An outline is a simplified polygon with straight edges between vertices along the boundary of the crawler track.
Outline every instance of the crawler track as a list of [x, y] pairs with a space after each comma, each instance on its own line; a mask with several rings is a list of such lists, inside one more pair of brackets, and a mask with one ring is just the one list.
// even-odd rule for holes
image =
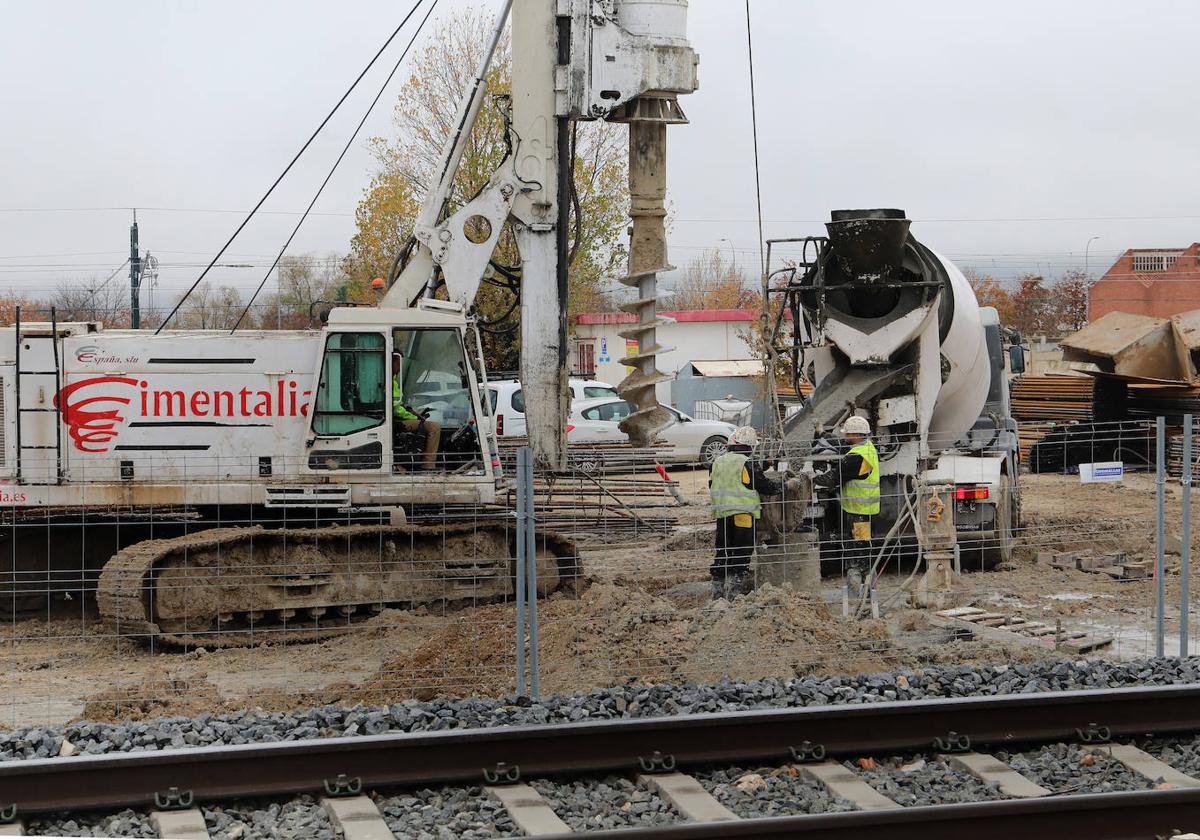
[[[555, 725], [449, 731], [12, 762], [0, 765], [0, 809], [15, 806], [17, 816], [105, 809], [152, 807], [157, 795], [161, 804], [170, 790], [198, 803], [338, 790], [351, 793], [445, 785], [481, 785], [486, 771], [521, 780], [550, 777], [601, 777], [607, 774], [636, 774], [638, 784], [656, 786], [654, 771], [687, 769], [757, 762], [796, 766], [794, 750], [824, 753], [823, 761], [797, 765], [802, 774], [845, 773], [847, 768], [831, 759], [905, 752], [941, 753], [970, 741], [970, 756], [1022, 746], [1068, 742], [1109, 751], [1109, 758], [1150, 779], [1134, 748], [1102, 746], [1104, 735], [1118, 741], [1149, 734], [1163, 737], [1200, 733], [1200, 686], [1191, 685], [913, 702], [831, 706]], [[860, 802], [863, 810], [761, 819], [692, 822], [587, 834], [628, 838], [853, 838], [886, 826], [890, 840], [970, 837], [974, 839], [1065, 836], [1070, 832], [1091, 838], [1168, 837], [1176, 830], [1200, 828], [1200, 781], [1170, 770], [1161, 789], [1065, 796], [1012, 792], [1006, 800], [878, 810]], [[366, 796], [357, 797], [363, 807], [374, 808]], [[504, 801], [502, 787], [490, 792]], [[512, 797], [519, 808], [525, 793]]]
[[[257, 527], [207, 530], [180, 537], [139, 542], [116, 553], [105, 565], [98, 582], [97, 600], [103, 618], [119, 635], [149, 643], [218, 647], [311, 640], [348, 631], [354, 624], [389, 606], [476, 604], [511, 597], [515, 533], [501, 524], [453, 523], [436, 526], [393, 526], [361, 525], [306, 529]], [[539, 590], [549, 592], [577, 576], [574, 544], [563, 536], [545, 532], [538, 537]]]

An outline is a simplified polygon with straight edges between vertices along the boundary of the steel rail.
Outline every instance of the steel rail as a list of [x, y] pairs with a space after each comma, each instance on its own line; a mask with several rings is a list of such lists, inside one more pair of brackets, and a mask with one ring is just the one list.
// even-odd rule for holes
[[[1128, 840], [1132, 838], [1167, 838], [1183, 830], [1200, 826], [1200, 789], [1178, 789], [991, 801], [974, 803], [911, 807], [881, 811], [864, 811], [668, 826], [642, 827], [586, 833], [593, 840], [778, 840], [795, 837], [812, 837], [824, 840], [861, 840], [866, 837], [885, 837], [889, 840], [1003, 840], [1077, 837], [1081, 840]], [[579, 834], [542, 835], [541, 840], [566, 840]]]
[[826, 706], [617, 720], [538, 726], [502, 727], [140, 752], [0, 762], [0, 809], [15, 804], [21, 814], [146, 806], [171, 787], [190, 792], [199, 801], [319, 791], [340, 775], [359, 780], [367, 789], [450, 783], [480, 783], [484, 771], [500, 764], [519, 767], [522, 777], [593, 774], [636, 770], [642, 757], [670, 755], [678, 765], [729, 764], [754, 760], [790, 762], [790, 748], [806, 741], [823, 745], [830, 756], [932, 750], [934, 740], [954, 732], [968, 736], [973, 744], [1016, 744], [1078, 739], [1078, 731], [1094, 724], [1107, 728], [1113, 737], [1200, 731], [1200, 685], [1191, 685]]

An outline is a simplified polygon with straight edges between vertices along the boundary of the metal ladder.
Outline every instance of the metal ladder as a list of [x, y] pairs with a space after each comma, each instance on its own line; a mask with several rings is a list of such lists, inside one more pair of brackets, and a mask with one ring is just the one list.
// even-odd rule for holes
[[[15, 336], [15, 354], [14, 375], [16, 419], [15, 426], [15, 480], [17, 484], [25, 483], [22, 469], [24, 452], [28, 450], [41, 451], [54, 450], [56, 457], [55, 484], [61, 484], [63, 480], [62, 439], [62, 426], [61, 407], [57, 398], [61, 388], [61, 369], [56, 312], [55, 308], [51, 306], [51, 330], [49, 335], [23, 335], [21, 329], [21, 308], [16, 306], [14, 324]], [[24, 444], [22, 429], [25, 414], [55, 412], [55, 444]], [[22, 376], [54, 377], [53, 408], [22, 406]], [[21, 350], [25, 340], [49, 339], [52, 343], [54, 366], [52, 370], [21, 370]]]

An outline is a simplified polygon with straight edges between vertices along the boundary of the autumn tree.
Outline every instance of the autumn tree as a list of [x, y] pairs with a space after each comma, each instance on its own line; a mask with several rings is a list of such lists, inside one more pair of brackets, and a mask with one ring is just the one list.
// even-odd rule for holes
[[1068, 331], [1077, 331], [1088, 323], [1088, 298], [1092, 279], [1086, 272], [1078, 269], [1070, 269], [1058, 278], [1053, 288], [1057, 313], [1057, 326]]
[[980, 306], [991, 306], [997, 310], [1000, 323], [1005, 326], [1011, 326], [1013, 319], [1013, 302], [1012, 295], [994, 278], [989, 275], [981, 274], [972, 267], [967, 267], [963, 273], [974, 292]]
[[[398, 252], [409, 239], [418, 209], [437, 178], [444, 144], [454, 125], [459, 103], [472, 83], [493, 26], [489, 17], [478, 10], [467, 10], [452, 17], [434, 34], [401, 92], [393, 112], [394, 135], [374, 138], [369, 143], [378, 167], [356, 211], [357, 230], [343, 268], [347, 276], [360, 284], [388, 275]], [[576, 132], [573, 176], [579, 211], [571, 216], [572, 254], [568, 303], [571, 315], [597, 305], [603, 280], [623, 268], [625, 252], [620, 240], [626, 224], [627, 191], [625, 126], [584, 122]], [[520, 138], [508, 136], [506, 111], [511, 90], [511, 55], [507, 36], [499, 47], [487, 79], [487, 97], [470, 136], [444, 212], [451, 215], [478, 193]], [[512, 369], [519, 364], [519, 315], [511, 287], [519, 272], [519, 258], [510, 229], [502, 232], [494, 261], [501, 267], [488, 270], [475, 303], [481, 320], [493, 323], [484, 340], [488, 366]]]
[[112, 278], [104, 280], [94, 277], [86, 281], [61, 281], [42, 305], [44, 319], [49, 317], [49, 308], [53, 306], [56, 319], [60, 321], [99, 321], [114, 327], [128, 327], [130, 322], [129, 295], [127, 286], [113, 282]]
[[21, 311], [21, 317], [23, 321], [34, 320], [41, 320], [47, 316], [46, 304], [21, 295], [7, 294], [0, 296], [0, 327], [14, 325], [18, 306]]
[[749, 286], [741, 269], [734, 260], [726, 262], [720, 250], [713, 248], [688, 262], [682, 271], [682, 275], [663, 304], [663, 308], [682, 310], [738, 309], [747, 308], [758, 310], [761, 306], [761, 294]]

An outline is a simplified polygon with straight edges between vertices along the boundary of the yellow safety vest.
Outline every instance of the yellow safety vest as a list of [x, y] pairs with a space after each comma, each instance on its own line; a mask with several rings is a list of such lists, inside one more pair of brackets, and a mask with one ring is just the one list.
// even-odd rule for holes
[[403, 401], [402, 391], [398, 379], [393, 378], [393, 411], [396, 418], [405, 421], [418, 419], [417, 416], [408, 410]]
[[714, 461], [711, 471], [710, 492], [713, 515], [718, 518], [741, 514], [751, 514], [757, 521], [761, 516], [761, 501], [757, 491], [746, 487], [742, 477], [748, 458], [744, 453], [728, 452]]
[[880, 512], [880, 476], [877, 450], [869, 439], [849, 449], [849, 454], [858, 454], [869, 467], [869, 473], [865, 476], [861, 475], [849, 481], [843, 486], [841, 504], [845, 512], [858, 515], [874, 515]]

